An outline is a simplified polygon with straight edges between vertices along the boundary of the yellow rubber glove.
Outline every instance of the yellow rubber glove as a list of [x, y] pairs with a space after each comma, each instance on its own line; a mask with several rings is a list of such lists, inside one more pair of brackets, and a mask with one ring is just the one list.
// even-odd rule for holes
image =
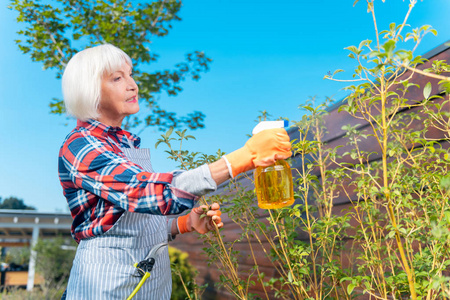
[[[223, 223], [221, 221], [221, 216], [220, 205], [217, 203], [213, 203], [210, 207], [210, 209], [205, 205], [193, 208], [189, 214], [181, 216], [177, 218], [177, 226], [180, 234], [195, 231], [201, 234], [206, 233], [214, 229], [215, 225], [212, 223], [216, 223], [217, 227], [219, 228], [223, 227]], [[205, 218], [200, 216], [205, 215]]]
[[224, 156], [231, 166], [232, 172], [232, 177], [260, 166], [264, 167], [269, 166], [274, 164], [276, 160], [289, 158], [292, 154], [291, 149], [290, 139], [285, 129], [283, 128], [275, 128], [273, 129], [267, 129], [260, 132], [251, 137], [242, 148], [241, 148]]

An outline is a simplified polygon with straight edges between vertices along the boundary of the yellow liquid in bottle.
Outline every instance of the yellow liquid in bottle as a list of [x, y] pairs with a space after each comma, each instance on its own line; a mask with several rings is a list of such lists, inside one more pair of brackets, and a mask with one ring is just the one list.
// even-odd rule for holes
[[291, 170], [289, 164], [283, 160], [278, 160], [274, 165], [267, 167], [257, 167], [254, 174], [256, 192], [258, 201], [258, 206], [263, 209], [274, 209], [283, 207], [294, 203], [293, 183]]

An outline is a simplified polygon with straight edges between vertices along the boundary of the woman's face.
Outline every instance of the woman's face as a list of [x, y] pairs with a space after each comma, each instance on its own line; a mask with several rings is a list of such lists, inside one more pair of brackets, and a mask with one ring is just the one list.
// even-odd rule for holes
[[110, 74], [105, 73], [102, 78], [101, 85], [101, 96], [98, 110], [100, 115], [99, 119], [97, 120], [107, 125], [120, 127], [124, 118], [129, 115], [137, 113], [139, 110], [138, 95], [138, 87], [132, 77], [132, 67], [128, 64], [124, 62], [120, 69]]

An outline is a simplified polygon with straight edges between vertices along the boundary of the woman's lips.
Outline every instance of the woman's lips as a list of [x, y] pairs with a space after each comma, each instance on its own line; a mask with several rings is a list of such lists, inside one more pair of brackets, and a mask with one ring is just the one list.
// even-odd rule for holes
[[125, 101], [128, 103], [133, 103], [137, 102], [137, 97], [135, 96]]

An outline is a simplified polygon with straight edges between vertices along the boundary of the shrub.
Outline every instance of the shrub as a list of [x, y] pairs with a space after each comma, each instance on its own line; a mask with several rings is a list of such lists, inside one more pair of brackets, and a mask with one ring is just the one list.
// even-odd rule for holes
[[172, 293], [171, 298], [172, 300], [197, 299], [197, 297], [200, 293], [201, 288], [196, 285], [195, 280], [196, 269], [190, 264], [188, 258], [188, 254], [173, 247], [169, 247], [169, 253], [172, 271]]
[[59, 291], [64, 289], [67, 284], [74, 257], [75, 257], [75, 251], [76, 243], [71, 239], [65, 239], [59, 236], [58, 238], [42, 240], [38, 240], [33, 250], [37, 252], [36, 263], [36, 270], [44, 279], [44, 283], [41, 287], [44, 294], [48, 296], [55, 291], [59, 294]]
[[[372, 299], [448, 299], [450, 295], [450, 278], [448, 272], [450, 260], [450, 156], [448, 151], [450, 139], [450, 78], [441, 75], [450, 71], [447, 61], [435, 60], [424, 69], [425, 58], [414, 55], [414, 51], [427, 33], [437, 34], [428, 24], [407, 32], [407, 20], [417, 1], [409, 0], [409, 9], [402, 24], [390, 24], [387, 30], [379, 31], [375, 22], [376, 41], [364, 40], [356, 46], [348, 46], [349, 57], [355, 60], [356, 66], [348, 87], [349, 94], [340, 107], [340, 112], [354, 119], [342, 128], [341, 145], [331, 146], [325, 139], [328, 129], [324, 123], [328, 113], [327, 105], [301, 105], [306, 114], [295, 124], [299, 135], [292, 145], [298, 164], [295, 183], [296, 205], [276, 210], [269, 210], [262, 215], [256, 208], [254, 191], [231, 179], [227, 193], [201, 199], [204, 204], [219, 202], [230, 219], [241, 228], [240, 237], [227, 241], [220, 231], [216, 230], [202, 236], [209, 265], [214, 265], [221, 274], [218, 284], [238, 299], [272, 298], [295, 299], [353, 299], [363, 294]], [[173, 150], [170, 142], [182, 142], [190, 137], [183, 132], [177, 131], [178, 138], [173, 138], [171, 130], [158, 142], [169, 146], [169, 157], [178, 161], [180, 166], [188, 169], [221, 158], [220, 149], [215, 157], [181, 150]], [[267, 278], [258, 265], [255, 255], [255, 247], [261, 247], [277, 272], [273, 278]], [[252, 295], [248, 290], [258, 282], [264, 287], [263, 295]], [[338, 196], [349, 202], [346, 211], [334, 207]], [[367, 9], [375, 21], [375, 1], [367, 0]], [[255, 263], [250, 269], [239, 268], [242, 259]], [[249, 251], [238, 251], [237, 243], [249, 242]], [[324, 77], [333, 80], [342, 69]], [[401, 49], [410, 42], [414, 42], [413, 50]], [[439, 137], [430, 137], [429, 131], [439, 131]], [[253, 187], [253, 178], [246, 178], [249, 183]]]

